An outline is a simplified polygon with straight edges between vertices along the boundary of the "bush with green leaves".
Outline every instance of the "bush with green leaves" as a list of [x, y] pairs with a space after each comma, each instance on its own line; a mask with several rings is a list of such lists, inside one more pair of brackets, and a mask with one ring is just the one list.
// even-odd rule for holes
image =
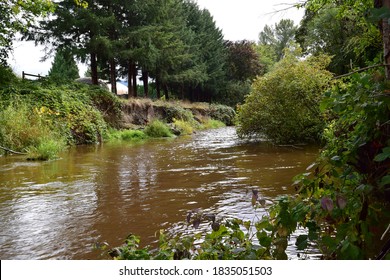
[[332, 74], [324, 69], [328, 65], [330, 58], [326, 56], [312, 57], [304, 60], [300, 60], [291, 54], [286, 54], [285, 58], [275, 65], [272, 71], [254, 81], [250, 95], [246, 97], [245, 104], [239, 107], [237, 119], [239, 136], [243, 137], [260, 136], [277, 143], [289, 143], [312, 142], [319, 140], [324, 126], [323, 117], [318, 107], [324, 90], [329, 87]]
[[338, 83], [334, 88], [326, 93], [320, 109], [328, 116], [328, 125], [325, 131], [326, 141], [326, 146], [315, 164], [308, 168], [308, 172], [296, 177], [296, 186], [299, 191], [299, 198], [289, 200], [289, 207], [293, 209], [304, 209], [299, 218], [296, 222], [310, 231], [306, 238], [309, 242], [315, 242], [325, 258], [352, 259], [385, 258], [386, 251], [381, 251], [386, 240], [390, 240], [389, 235], [383, 234], [390, 223], [390, 100], [388, 93], [390, 83], [378, 80], [378, 72], [355, 74], [343, 82]]
[[189, 135], [193, 134], [194, 130], [194, 128], [191, 122], [180, 120], [178, 120], [174, 119], [173, 125], [175, 129], [179, 132], [179, 135]]
[[166, 124], [159, 120], [154, 120], [151, 122], [146, 126], [144, 131], [147, 136], [155, 138], [170, 137], [174, 136], [170, 129]]
[[215, 129], [227, 126], [224, 124], [226, 123], [220, 122], [222, 121], [206, 118], [208, 119], [203, 120], [201, 124], [201, 129]]
[[231, 107], [226, 105], [218, 104], [211, 104], [209, 107], [209, 112], [210, 118], [223, 122], [225, 125], [229, 126], [234, 125], [236, 114], [235, 110]]
[[166, 104], [165, 107], [166, 118], [165, 118], [168, 123], [171, 123], [175, 121], [173, 120], [180, 120], [188, 122], [195, 122], [194, 117], [191, 111], [186, 109], [179, 105], [176, 105]]
[[[119, 102], [114, 100], [115, 97], [109, 97], [110, 93], [97, 88], [76, 84], [58, 86], [45, 82], [18, 81], [10, 85], [0, 88], [0, 113], [1, 117], [0, 136], [0, 144], [7, 148], [24, 152], [29, 151], [31, 157], [46, 159], [51, 158], [54, 153], [59, 152], [65, 144], [81, 144], [101, 142], [107, 130], [107, 124], [101, 111], [103, 109], [112, 110], [111, 115], [119, 118], [120, 111]], [[42, 155], [44, 150], [47, 155]]]
[[17, 82], [17, 78], [13, 72], [12, 73], [12, 69], [6, 66], [0, 64], [0, 88], [6, 86], [7, 86], [15, 82]]

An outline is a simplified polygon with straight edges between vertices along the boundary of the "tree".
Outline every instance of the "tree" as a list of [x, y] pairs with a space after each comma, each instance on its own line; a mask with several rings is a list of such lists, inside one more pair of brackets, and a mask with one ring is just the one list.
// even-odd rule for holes
[[6, 61], [9, 53], [12, 49], [12, 43], [18, 32], [24, 32], [29, 25], [34, 23], [37, 17], [46, 15], [48, 12], [52, 11], [54, 6], [50, 0], [30, 0], [26, 1], [10, 0], [2, 0], [0, 3], [0, 65], [6, 65]]
[[352, 67], [364, 67], [368, 61], [374, 60], [380, 52], [382, 47], [378, 28], [374, 25], [366, 21], [364, 16], [371, 6], [366, 5], [365, 9], [361, 9], [362, 4], [361, 2], [358, 10], [353, 7], [354, 3], [342, 3], [338, 1], [329, 1], [316, 10], [307, 8], [302, 24], [298, 30], [296, 38], [306, 53], [316, 55], [322, 53], [326, 53], [333, 56], [332, 62], [329, 66], [329, 70], [339, 75], [350, 71]]
[[245, 40], [233, 42], [231, 41], [225, 41], [226, 53], [226, 63], [225, 67], [226, 77], [224, 88], [220, 90], [218, 102], [232, 106], [243, 102], [246, 95], [248, 95], [250, 91], [250, 86], [253, 80], [256, 76], [261, 74], [264, 72], [264, 68], [260, 63], [259, 55], [256, 49], [255, 43]]
[[271, 71], [263, 76], [256, 79], [252, 86], [252, 91], [245, 100], [245, 104], [240, 107], [238, 114], [238, 134], [242, 137], [260, 136], [277, 143], [288, 143], [311, 142], [318, 140], [322, 131], [324, 123], [318, 107], [322, 91], [327, 87], [332, 76], [330, 72], [324, 70], [331, 58], [325, 56], [309, 58], [303, 61], [298, 60], [295, 56], [289, 54], [275, 65]]
[[255, 43], [245, 40], [233, 42], [227, 40], [226, 45], [228, 54], [227, 61], [228, 75], [229, 79], [234, 80], [242, 81], [251, 80], [261, 73], [262, 67], [260, 63], [259, 56], [255, 49]]
[[49, 79], [58, 83], [63, 83], [75, 80], [75, 79], [79, 78], [79, 70], [75, 61], [72, 54], [67, 50], [63, 50], [59, 49], [56, 53], [54, 60], [48, 74]]
[[213, 19], [209, 11], [202, 9], [193, 1], [183, 1], [183, 7], [185, 22], [185, 28], [188, 33], [184, 37], [186, 46], [188, 46], [187, 51], [191, 54], [188, 58], [185, 64], [182, 65], [181, 70], [171, 77], [169, 84], [170, 88], [177, 91], [177, 95], [184, 99], [187, 98], [192, 101], [211, 101], [217, 94], [223, 86], [225, 82], [225, 72], [226, 50], [221, 30], [217, 28]]
[[[30, 29], [25, 37], [36, 41], [37, 43], [44, 44], [53, 50], [60, 48], [65, 48], [70, 50], [76, 57], [82, 61], [90, 60], [91, 76], [93, 84], [98, 84], [98, 58], [106, 59], [112, 50], [109, 38], [109, 30], [113, 25], [114, 18], [111, 11], [97, 1], [90, 0], [86, 1], [63, 0], [55, 3], [55, 11], [52, 16], [44, 19], [39, 24]], [[79, 6], [82, 1], [83, 5]], [[47, 55], [51, 54], [50, 50]]]
[[373, 1], [375, 2], [374, 6], [376, 7], [374, 8], [385, 8], [385, 12], [383, 17], [381, 21], [381, 29], [383, 41], [383, 45], [384, 61], [386, 65], [386, 77], [389, 81], [390, 79], [390, 26], [389, 22], [390, 16], [390, 0], [385, 0], [381, 1]]
[[290, 46], [291, 43], [294, 42], [295, 34], [297, 28], [292, 20], [288, 19], [283, 19], [278, 23], [276, 23], [274, 27], [269, 27], [271, 26], [266, 25], [263, 30], [259, 35], [259, 45], [271, 46], [276, 55], [277, 61], [281, 60], [284, 54], [284, 49]]

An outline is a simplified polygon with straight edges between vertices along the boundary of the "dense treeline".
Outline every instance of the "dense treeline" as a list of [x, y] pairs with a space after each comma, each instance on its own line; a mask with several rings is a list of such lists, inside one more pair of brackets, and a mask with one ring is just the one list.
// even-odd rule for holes
[[[200, 9], [194, 1], [181, 0], [111, 1], [83, 1], [83, 5], [73, 0], [56, 1], [54, 13], [24, 32], [26, 39], [32, 39], [39, 43], [50, 44], [53, 50], [61, 50], [65, 49], [73, 54], [80, 60], [89, 62], [91, 76], [93, 84], [98, 84], [98, 79], [103, 78], [110, 80], [113, 92], [116, 92], [115, 81], [120, 77], [125, 77], [129, 82], [129, 97], [135, 97], [141, 94], [146, 97], [151, 96], [149, 84], [151, 79], [157, 98], [164, 96], [168, 99], [172, 96], [182, 99], [188, 99], [194, 101], [217, 101], [225, 99], [223, 94], [227, 89], [227, 82], [232, 75], [228, 60], [228, 51], [236, 45], [231, 42], [225, 42], [221, 30], [217, 28], [211, 14], [206, 10]], [[144, 93], [138, 93], [136, 85], [139, 74], [143, 82]]]

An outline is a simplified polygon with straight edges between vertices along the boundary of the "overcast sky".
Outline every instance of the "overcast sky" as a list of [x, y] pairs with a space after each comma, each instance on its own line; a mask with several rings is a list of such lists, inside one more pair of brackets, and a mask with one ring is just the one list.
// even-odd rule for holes
[[[305, 11], [293, 8], [285, 10], [294, 3], [298, 2], [298, 0], [276, 0], [272, 1], [268, 0], [197, 0], [199, 7], [208, 9], [216, 22], [217, 27], [221, 29], [224, 35], [225, 39], [234, 41], [243, 39], [254, 41], [258, 41], [258, 35], [263, 29], [266, 24], [273, 25], [283, 19], [292, 19], [298, 25]], [[42, 62], [39, 61], [44, 54], [41, 47], [35, 47], [33, 42], [15, 42], [14, 47], [14, 53], [10, 56], [9, 63], [15, 72], [19, 75], [24, 71], [28, 73], [46, 75], [51, 66], [52, 59]], [[81, 74], [85, 71], [86, 67], [84, 64], [79, 66]]]

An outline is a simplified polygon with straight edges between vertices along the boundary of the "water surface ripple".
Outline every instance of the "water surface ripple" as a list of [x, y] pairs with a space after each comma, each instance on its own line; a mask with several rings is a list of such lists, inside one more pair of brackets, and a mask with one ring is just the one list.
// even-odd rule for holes
[[68, 151], [58, 160], [47, 162], [27, 162], [18, 156], [0, 157], [0, 259], [100, 259], [99, 252], [92, 250], [94, 242], [107, 242], [113, 246], [119, 246], [130, 232], [140, 236], [144, 244], [151, 244], [156, 240], [155, 233], [162, 228], [174, 232], [191, 230], [184, 222], [187, 211], [198, 208], [215, 213], [219, 217], [236, 217], [253, 220], [254, 210], [251, 206], [251, 190], [255, 187], [270, 204], [277, 195], [295, 192], [290, 186], [292, 177], [301, 172], [312, 162], [318, 153], [318, 147], [306, 147], [302, 150], [239, 140], [233, 127], [199, 132], [190, 137], [182, 137], [171, 140], [161, 139], [139, 144], [107, 144], [100, 146], [77, 147]]

